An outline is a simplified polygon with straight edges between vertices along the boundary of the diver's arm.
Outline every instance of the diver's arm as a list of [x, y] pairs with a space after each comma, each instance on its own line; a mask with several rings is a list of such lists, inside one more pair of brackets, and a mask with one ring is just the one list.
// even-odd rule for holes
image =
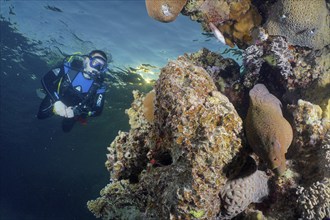
[[45, 91], [51, 98], [54, 102], [59, 100], [59, 96], [57, 92], [58, 87], [61, 79], [64, 74], [64, 72], [63, 67], [59, 68], [56, 68], [51, 70], [42, 78], [41, 82], [43, 87]]

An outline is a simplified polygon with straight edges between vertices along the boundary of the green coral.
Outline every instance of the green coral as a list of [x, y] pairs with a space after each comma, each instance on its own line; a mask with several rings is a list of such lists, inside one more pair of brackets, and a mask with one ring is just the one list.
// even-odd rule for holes
[[204, 210], [196, 210], [198, 211], [194, 210], [191, 210], [189, 213], [194, 217], [198, 219], [202, 217], [203, 217], [204, 213], [205, 214]]

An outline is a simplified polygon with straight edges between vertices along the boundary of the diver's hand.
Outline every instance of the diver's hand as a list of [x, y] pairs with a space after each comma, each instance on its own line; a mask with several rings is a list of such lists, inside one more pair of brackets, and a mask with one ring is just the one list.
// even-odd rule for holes
[[66, 114], [66, 110], [67, 106], [61, 101], [56, 101], [54, 104], [53, 110], [55, 114], [60, 116], [65, 117]]
[[73, 109], [72, 107], [68, 107], [61, 101], [57, 101], [54, 104], [54, 106], [53, 110], [55, 114], [63, 117], [70, 118], [74, 117]]
[[73, 118], [74, 116], [74, 112], [73, 107], [69, 106], [71, 107], [66, 108], [66, 116], [64, 117], [69, 118]]

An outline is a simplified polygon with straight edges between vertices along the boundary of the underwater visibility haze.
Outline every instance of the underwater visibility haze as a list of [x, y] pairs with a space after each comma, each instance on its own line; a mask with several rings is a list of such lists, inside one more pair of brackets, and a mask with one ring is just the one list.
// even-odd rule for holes
[[[0, 219], [54, 220], [63, 219], [203, 219], [311, 219], [326, 220], [330, 217], [330, 0], [275, 0], [271, 1], [249, 0], [120, 0], [76, 1], [34, 1], [0, 0], [0, 99]], [[61, 127], [61, 117], [56, 116], [40, 121], [36, 116], [44, 92], [41, 83], [43, 75], [73, 54], [86, 54], [95, 49], [104, 51], [110, 57], [104, 81], [107, 87], [104, 108], [101, 116], [78, 121], [70, 132], [64, 133]]]
[[[109, 180], [109, 175], [105, 168], [106, 148], [120, 130], [129, 130], [128, 118], [125, 114], [133, 99], [132, 90], [137, 89], [147, 92], [152, 88], [141, 76], [124, 70], [137, 69], [145, 64], [154, 68], [149, 75], [145, 75], [146, 80], [158, 77], [152, 71], [157, 72], [170, 59], [174, 59], [185, 52], [191, 52], [208, 45], [221, 50], [221, 46], [203, 36], [199, 24], [192, 22], [188, 17], [180, 16], [173, 24], [163, 24], [152, 19], [147, 14], [144, 1], [1, 1], [1, 71], [0, 132], [1, 148], [0, 161], [1, 165], [0, 192], [0, 219], [95, 219], [87, 209], [86, 202], [98, 196], [101, 189]], [[87, 125], [77, 124], [69, 134], [62, 133], [60, 117], [54, 117], [42, 121], [36, 119], [36, 114], [41, 101], [37, 93], [42, 87], [40, 81], [42, 76], [67, 55], [77, 52], [87, 53], [94, 49], [101, 49], [112, 55], [113, 61], [108, 67], [119, 75], [111, 82], [106, 95], [106, 103], [102, 116], [88, 120]]]

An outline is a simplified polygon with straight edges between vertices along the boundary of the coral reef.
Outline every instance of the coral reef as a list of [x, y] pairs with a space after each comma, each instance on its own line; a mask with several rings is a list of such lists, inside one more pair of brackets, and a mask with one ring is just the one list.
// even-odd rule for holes
[[[329, 218], [330, 188], [330, 79], [329, 14], [322, 0], [309, 1], [281, 0], [274, 1], [250, 0], [190, 0], [178, 1], [164, 0], [156, 1], [146, 0], [147, 9], [150, 16], [163, 22], [173, 21], [180, 12], [201, 23], [204, 31], [213, 33], [231, 47], [235, 44], [240, 48], [236, 55], [243, 53], [243, 65], [239, 66], [233, 59], [225, 59], [220, 55], [205, 49], [179, 57], [165, 66], [151, 91], [145, 95], [137, 91], [133, 92], [134, 100], [130, 109], [126, 110], [131, 128], [128, 132], [121, 131], [108, 148], [106, 166], [110, 174], [110, 183], [102, 190], [98, 199], [88, 202], [88, 208], [98, 217], [104, 219], [258, 219], [316, 219]], [[246, 118], [244, 135], [241, 118]], [[277, 175], [270, 171], [275, 168]], [[260, 202], [267, 196], [266, 201]]]
[[270, 35], [277, 35], [284, 36], [290, 45], [306, 46], [315, 49], [321, 49], [330, 43], [330, 21], [329, 12], [326, 6], [326, 2], [323, 0], [316, 0], [312, 1], [308, 0], [302, 0], [298, 1], [292, 0], [278, 0], [274, 5], [270, 6], [269, 16], [265, 25], [264, 26]]
[[188, 0], [146, 0], [146, 5], [147, 11], [149, 16], [159, 21], [164, 22], [169, 22], [174, 21], [181, 11], [185, 5], [187, 1]]
[[[139, 93], [134, 93], [135, 98], [131, 109], [127, 111], [130, 118], [131, 130], [127, 132], [120, 132], [109, 148], [108, 160], [106, 164], [110, 172], [112, 181], [101, 193], [101, 197], [88, 203], [90, 210], [103, 219], [124, 218], [122, 203], [126, 201], [128, 205], [127, 210], [137, 218], [142, 217], [146, 219], [192, 218], [197, 216], [201, 219], [208, 219], [213, 218], [219, 213], [221, 204], [219, 193], [227, 178], [223, 169], [231, 163], [233, 159], [241, 149], [242, 122], [233, 106], [225, 96], [218, 91], [212, 79], [204, 69], [195, 65], [188, 59], [181, 57], [176, 61], [172, 61], [162, 69], [160, 77], [155, 86], [156, 96], [154, 101], [155, 107], [153, 124], [149, 123], [144, 114], [143, 96]], [[125, 193], [115, 189], [119, 186], [125, 188]], [[122, 202], [114, 202], [126, 197]]]
[[148, 160], [146, 155], [148, 151], [148, 147], [145, 143], [148, 138], [149, 132], [152, 126], [148, 122], [144, 115], [144, 109], [143, 105], [144, 97], [141, 93], [137, 91], [133, 91], [134, 101], [131, 108], [125, 111], [129, 116], [129, 122], [132, 129], [128, 132], [124, 132], [120, 131], [115, 139], [108, 148], [109, 153], [107, 155], [107, 159], [106, 166], [110, 173], [113, 180], [125, 179], [129, 179], [131, 181], [136, 182], [140, 173], [145, 165], [147, 164]]
[[297, 191], [298, 196], [299, 194], [298, 200], [297, 200], [299, 208], [302, 214], [302, 218], [310, 220], [315, 219], [323, 219], [330, 216], [330, 185], [329, 180], [325, 180], [321, 182], [317, 181], [307, 188], [300, 186], [298, 186]]
[[[203, 210], [204, 213], [203, 218], [209, 218], [216, 215], [219, 211], [220, 203], [218, 196], [219, 191], [226, 179], [222, 170], [225, 165], [228, 164], [241, 147], [240, 133], [242, 128], [241, 120], [238, 116], [232, 105], [225, 96], [218, 92], [212, 79], [203, 68], [193, 65], [188, 59], [181, 57], [175, 62], [170, 62], [162, 71], [159, 79], [156, 84], [156, 107], [155, 116], [156, 132], [161, 139], [161, 146], [156, 146], [152, 150], [153, 154], [157, 154], [158, 151], [166, 151], [171, 153], [173, 165], [183, 163], [189, 166], [189, 171], [191, 178], [186, 181], [190, 185], [185, 185], [183, 191], [178, 189], [178, 207], [175, 216], [185, 217], [192, 210]], [[164, 199], [160, 197], [160, 201]]]
[[296, 169], [303, 170], [302, 178], [306, 184], [316, 181], [321, 181], [325, 177], [330, 178], [329, 165], [329, 160], [326, 158], [329, 153], [328, 146], [330, 141], [329, 136], [330, 121], [326, 118], [322, 118], [322, 111], [320, 107], [309, 102], [301, 100], [300, 99], [296, 105], [291, 105], [289, 108], [294, 118], [294, 124], [293, 126], [295, 131], [294, 144]]
[[[317, 52], [312, 50], [292, 47], [287, 43], [283, 37], [272, 37], [261, 44], [253, 45], [249, 46], [243, 53], [244, 77], [243, 83], [245, 87], [252, 88], [256, 83], [261, 82], [268, 86], [276, 85], [281, 87], [283, 91], [287, 90], [292, 91], [296, 90], [298, 93], [302, 93], [302, 97], [307, 98], [308, 96], [312, 97], [311, 99], [317, 99], [323, 102], [329, 93], [329, 83], [324, 83], [329, 80], [330, 71], [329, 64], [329, 48], [325, 47]], [[319, 90], [322, 98], [313, 96], [315, 90]], [[322, 108], [326, 107], [323, 104]], [[322, 80], [323, 82], [317, 82]]]
[[[269, 180], [261, 181], [257, 188], [251, 177], [264, 172], [259, 171], [249, 176], [244, 171], [254, 169], [264, 170], [271, 174], [264, 165], [265, 158], [260, 159], [252, 153], [253, 160], [249, 161], [245, 154], [251, 153], [248, 148], [241, 148], [246, 143], [242, 130], [242, 121], [228, 98], [232, 99], [237, 109], [247, 109], [247, 105], [242, 100], [248, 101], [245, 87], [239, 72], [239, 67], [232, 59], [225, 59], [216, 53], [203, 49], [198, 52], [180, 57], [163, 68], [153, 90], [145, 95], [135, 91], [132, 106], [127, 112], [131, 128], [129, 132], [120, 132], [110, 146], [106, 164], [111, 176], [111, 183], [101, 191], [101, 197], [87, 203], [89, 208], [96, 216], [105, 219], [199, 219], [230, 218], [241, 212], [239, 218], [293, 219], [323, 216], [324, 207], [328, 207], [329, 198], [320, 196], [329, 189], [328, 185], [316, 186], [317, 182], [327, 184], [330, 177], [330, 125], [325, 113], [319, 106], [303, 100], [293, 102], [283, 114], [290, 120], [294, 133], [293, 141], [284, 158], [286, 149], [281, 152], [281, 159], [286, 161], [287, 170], [280, 176], [272, 176]], [[252, 86], [263, 80], [272, 86], [270, 91], [277, 92], [276, 86], [285, 86], [292, 76], [288, 76], [287, 82], [281, 74], [280, 62], [274, 62], [274, 66], [283, 81], [274, 81], [272, 85], [262, 73], [256, 81], [251, 82]], [[272, 100], [274, 110], [266, 117], [274, 119], [282, 115], [279, 99], [267, 92], [263, 93], [261, 100]], [[249, 204], [256, 202], [254, 194], [264, 192], [269, 189], [267, 201], [260, 204]], [[264, 72], [264, 65], [271, 62], [264, 56], [269, 52], [262, 49], [261, 59], [263, 63], [259, 71]], [[322, 74], [317, 77], [317, 86], [327, 85], [327, 75]], [[273, 38], [269, 38], [263, 45], [255, 45], [256, 51], [261, 51], [260, 47], [275, 48], [270, 46]], [[318, 63], [319, 70], [324, 72], [328, 71], [325, 64]], [[321, 51], [319, 56], [312, 61], [324, 60], [325, 53]], [[295, 56], [304, 50], [289, 49]], [[285, 126], [279, 125], [276, 130], [286, 131]], [[312, 204], [319, 200], [319, 205], [308, 206], [305, 202]], [[250, 125], [244, 129], [256, 131]], [[294, 75], [296, 66], [292, 66], [291, 70]], [[275, 93], [280, 98], [285, 93]], [[245, 184], [248, 178], [252, 184]], [[235, 181], [240, 182], [237, 188]], [[270, 188], [265, 188], [267, 182]], [[330, 98], [325, 93], [324, 97]]]
[[222, 211], [220, 214], [220, 219], [231, 219], [246, 209], [250, 203], [259, 203], [269, 194], [268, 181], [269, 177], [267, 176], [265, 172], [258, 170], [249, 176], [232, 180], [226, 183], [226, 185], [222, 188], [220, 193], [222, 202]]
[[101, 197], [87, 203], [87, 206], [90, 211], [94, 213], [97, 218], [108, 219], [144, 219], [143, 213], [141, 211], [145, 202], [141, 196], [140, 192], [135, 186], [131, 184], [126, 180], [122, 180], [107, 185], [100, 193]]
[[259, 14], [257, 9], [252, 5], [250, 0], [235, 1], [223, 0], [217, 0], [219, 1], [211, 0], [189, 0], [183, 10], [182, 14], [189, 16], [192, 20], [196, 20], [202, 23], [202, 25], [205, 31], [210, 32], [211, 30], [209, 24], [211, 23], [215, 25], [217, 29], [221, 31], [225, 38], [227, 44], [233, 47], [235, 43], [240, 47], [245, 47], [245, 45], [252, 42], [252, 37], [251, 32], [254, 28], [258, 27], [261, 23], [261, 17]]
[[222, 93], [226, 95], [237, 111], [240, 115], [247, 110], [245, 107], [248, 103], [248, 91], [241, 85], [240, 80], [241, 82], [240, 66], [232, 59], [228, 58], [224, 58], [220, 55], [205, 48], [189, 55], [188, 54], [184, 55], [189, 59], [196, 65], [201, 67], [205, 69], [212, 78], [218, 90]]
[[276, 66], [279, 70], [279, 76], [283, 79], [281, 80], [287, 82], [291, 80], [293, 75], [292, 71], [292, 67], [290, 61], [294, 60], [293, 59], [293, 53], [289, 50], [289, 46], [283, 37], [277, 37], [272, 39], [272, 41], [268, 41], [263, 44], [257, 45], [252, 45], [247, 48], [244, 52], [243, 57], [243, 62], [246, 69], [246, 73], [244, 81], [244, 85], [248, 88], [251, 88], [260, 78], [260, 72], [262, 65], [266, 62], [270, 66]]
[[250, 104], [247, 116], [245, 122], [245, 129], [247, 138], [250, 145], [256, 154], [266, 162], [271, 169], [276, 169], [278, 174], [283, 174], [286, 168], [286, 162], [285, 155], [292, 141], [293, 134], [292, 129], [287, 120], [282, 116], [281, 103], [274, 95], [273, 96], [263, 84], [256, 84], [250, 92]]
[[330, 120], [330, 61], [330, 46], [324, 48], [318, 53], [312, 53], [313, 61], [316, 65], [301, 65], [305, 62], [301, 62], [300, 68], [296, 72], [300, 72], [300, 76], [306, 81], [307, 75], [310, 78], [315, 78], [314, 83], [307, 87], [302, 91], [302, 98], [307, 101], [313, 102], [321, 107], [323, 111], [324, 117]]

